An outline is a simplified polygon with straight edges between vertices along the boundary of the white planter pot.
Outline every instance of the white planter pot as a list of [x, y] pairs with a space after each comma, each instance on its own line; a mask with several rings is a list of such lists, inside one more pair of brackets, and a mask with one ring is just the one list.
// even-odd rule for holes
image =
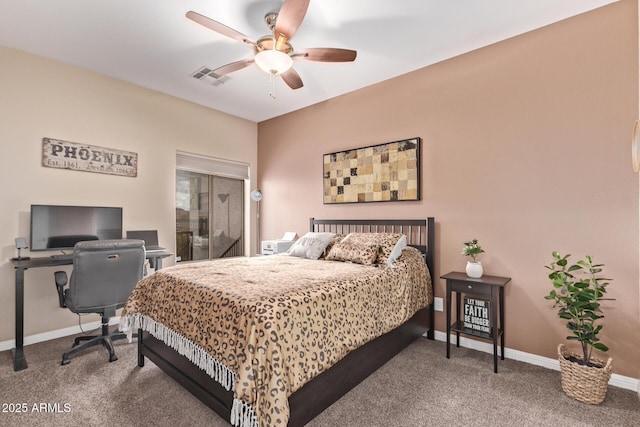
[[483, 268], [481, 262], [477, 261], [476, 262], [470, 261], [468, 261], [466, 267], [466, 275], [472, 278], [478, 278], [482, 277], [483, 273]]

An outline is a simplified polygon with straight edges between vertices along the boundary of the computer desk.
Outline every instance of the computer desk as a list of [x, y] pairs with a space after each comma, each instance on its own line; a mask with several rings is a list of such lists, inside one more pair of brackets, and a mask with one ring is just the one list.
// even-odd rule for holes
[[[28, 367], [23, 348], [24, 342], [24, 271], [30, 268], [53, 267], [69, 265], [73, 265], [73, 260], [69, 259], [57, 260], [50, 257], [33, 257], [29, 259], [12, 259], [11, 261], [15, 270], [15, 347], [12, 352], [14, 371], [24, 370]], [[171, 256], [172, 253], [165, 251], [146, 252], [146, 257], [149, 261], [152, 268], [158, 270], [162, 268], [162, 259]]]

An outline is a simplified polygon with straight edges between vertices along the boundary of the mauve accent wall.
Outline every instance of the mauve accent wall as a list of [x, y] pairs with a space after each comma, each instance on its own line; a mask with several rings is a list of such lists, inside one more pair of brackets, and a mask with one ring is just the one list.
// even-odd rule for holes
[[[614, 279], [609, 295], [617, 300], [604, 303], [606, 317], [602, 340], [609, 345], [615, 373], [639, 379], [638, 351], [640, 347], [638, 175], [631, 170], [630, 139], [633, 122], [638, 118], [638, 18], [637, 1], [623, 1], [281, 117], [258, 124], [258, 184], [264, 196], [261, 206], [261, 238], [278, 238], [286, 231], [307, 232], [308, 218], [437, 218], [436, 268], [433, 272], [436, 296], [444, 297], [444, 282], [437, 277], [451, 270], [464, 270], [465, 260], [460, 254], [463, 241], [477, 237], [487, 253], [481, 256], [487, 274], [513, 277], [506, 290], [506, 347], [555, 359], [557, 344], [564, 341], [567, 331], [549, 302], [543, 299], [550, 289], [546, 268], [554, 250], [580, 257], [589, 254], [606, 266], [606, 274]], [[410, 202], [322, 205], [322, 155], [331, 152], [414, 137], [422, 137], [422, 201]], [[445, 331], [444, 313], [436, 313], [437, 330]]]

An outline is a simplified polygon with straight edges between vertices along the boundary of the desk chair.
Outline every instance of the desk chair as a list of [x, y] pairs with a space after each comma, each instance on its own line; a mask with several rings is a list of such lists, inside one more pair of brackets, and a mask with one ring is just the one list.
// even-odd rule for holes
[[[109, 334], [109, 318], [114, 316], [117, 309], [123, 307], [135, 285], [143, 276], [143, 269], [145, 258], [144, 242], [140, 240], [96, 240], [75, 243], [73, 257], [73, 269], [69, 282], [65, 271], [54, 272], [60, 307], [67, 308], [75, 313], [96, 313], [102, 316], [102, 334], [97, 336], [80, 336], [75, 339], [72, 349], [62, 355], [62, 365], [68, 364], [70, 355], [92, 346], [103, 344], [109, 352], [109, 362], [117, 360], [112, 341], [127, 337], [122, 333]], [[80, 341], [87, 341], [81, 345]], [[68, 282], [69, 286], [65, 289]]]

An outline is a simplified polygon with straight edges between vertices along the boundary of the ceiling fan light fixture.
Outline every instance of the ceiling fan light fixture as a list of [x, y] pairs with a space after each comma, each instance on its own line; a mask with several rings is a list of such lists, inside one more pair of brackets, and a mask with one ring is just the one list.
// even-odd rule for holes
[[255, 62], [265, 73], [276, 75], [281, 74], [289, 70], [293, 64], [292, 58], [287, 54], [277, 50], [270, 49], [258, 52], [255, 57]]

